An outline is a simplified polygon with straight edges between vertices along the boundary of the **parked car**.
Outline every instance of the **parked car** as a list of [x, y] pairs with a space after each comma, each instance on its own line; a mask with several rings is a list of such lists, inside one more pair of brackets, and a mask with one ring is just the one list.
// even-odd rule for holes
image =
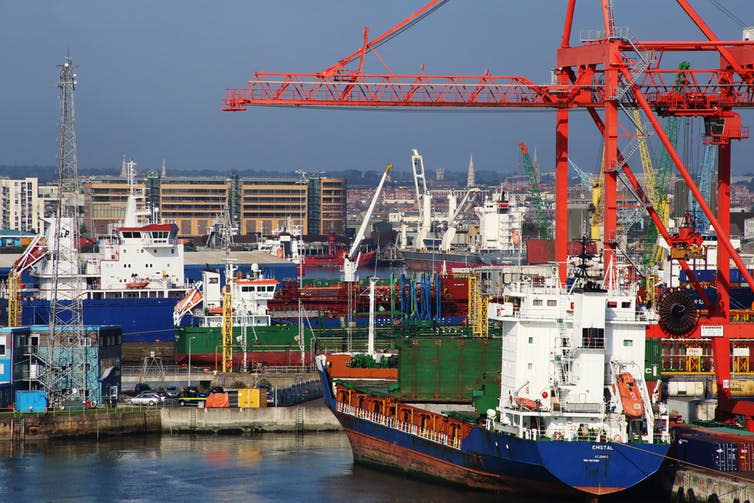
[[165, 389], [165, 393], [168, 398], [177, 398], [179, 394], [179, 389], [175, 386], [167, 386]]
[[153, 406], [164, 402], [164, 398], [159, 394], [155, 392], [150, 391], [146, 391], [141, 393], [135, 397], [127, 399], [125, 403], [132, 405], [146, 405]]
[[197, 387], [193, 386], [188, 386], [180, 393], [179, 400], [179, 406], [197, 406], [205, 401], [207, 397], [207, 393], [200, 393]]
[[150, 391], [151, 391], [151, 388], [149, 384], [145, 383], [137, 383], [134, 388], [134, 391], [137, 395], [143, 392]]

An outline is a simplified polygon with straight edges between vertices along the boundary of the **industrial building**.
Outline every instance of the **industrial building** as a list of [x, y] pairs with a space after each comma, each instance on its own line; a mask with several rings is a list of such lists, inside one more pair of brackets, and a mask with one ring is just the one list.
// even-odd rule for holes
[[[4, 374], [0, 371], [0, 409], [10, 404], [15, 390], [41, 390], [54, 379], [55, 388], [67, 389], [66, 395], [80, 397], [82, 402], [87, 400], [92, 404], [103, 403], [103, 397], [109, 396], [112, 386], [120, 390], [122, 329], [116, 326], [85, 326], [80, 330], [84, 334], [82, 347], [74, 350], [64, 346], [53, 346], [49, 344], [50, 325], [31, 325], [33, 326], [0, 328], [0, 366], [8, 365], [9, 369]], [[57, 326], [55, 331], [62, 332], [75, 329], [70, 327]], [[55, 362], [55, 368], [48, 366], [49, 361]]]

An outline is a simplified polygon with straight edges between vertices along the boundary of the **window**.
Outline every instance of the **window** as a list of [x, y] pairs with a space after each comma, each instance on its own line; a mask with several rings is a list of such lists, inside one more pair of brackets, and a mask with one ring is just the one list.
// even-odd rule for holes
[[536, 306], [543, 306], [543, 300], [541, 299], [534, 299], [533, 301], [533, 305]]
[[533, 365], [532, 363], [528, 363], [527, 368], [529, 369], [527, 370], [531, 370], [533, 369]]
[[547, 306], [549, 307], [553, 307], [557, 306], [557, 300], [555, 299], [548, 299], [547, 302]]
[[625, 309], [627, 309], [631, 307], [631, 302], [629, 301], [624, 301], [621, 303], [621, 307]]
[[582, 347], [586, 348], [595, 349], [604, 349], [604, 328], [582, 328]]
[[623, 342], [623, 346], [626, 347], [633, 347], [633, 340], [629, 339], [624, 339]]
[[529, 337], [528, 339], [528, 343], [531, 344], [533, 344], [533, 337]]

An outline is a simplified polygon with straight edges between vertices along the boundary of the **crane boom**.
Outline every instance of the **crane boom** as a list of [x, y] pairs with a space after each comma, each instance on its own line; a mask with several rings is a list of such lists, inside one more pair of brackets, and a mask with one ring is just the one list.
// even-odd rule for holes
[[[710, 200], [711, 196], [713, 177], [715, 170], [715, 163], [717, 156], [718, 145], [713, 144], [706, 144], [704, 152], [703, 163], [699, 181], [699, 187], [700, 191], [706, 200]], [[695, 199], [691, 198], [692, 208], [692, 213], [694, 220], [694, 226], [697, 232], [704, 234], [708, 234], [710, 225], [709, 220], [701, 211], [698, 203]]]
[[456, 234], [458, 220], [465, 211], [472, 200], [471, 195], [475, 195], [479, 192], [479, 188], [473, 187], [466, 191], [460, 203], [449, 218], [446, 231], [443, 235], [440, 247], [440, 251], [450, 251], [452, 241]]
[[366, 213], [359, 229], [355, 237], [351, 247], [346, 257], [350, 260], [356, 259], [356, 254], [359, 246], [363, 240], [367, 226], [370, 220], [378, 199], [381, 193], [385, 181], [390, 171], [393, 167], [393, 163], [388, 163], [385, 168], [382, 176]]
[[[750, 136], [735, 108], [754, 108], [754, 40], [720, 40], [686, 0], [675, 1], [704, 36], [704, 40], [678, 41], [637, 41], [624, 30], [616, 30], [610, 0], [601, 1], [605, 30], [582, 38], [579, 45], [570, 46], [576, 0], [569, 0], [551, 83], [537, 84], [522, 76], [484, 73], [476, 76], [380, 73], [362, 73], [364, 58], [373, 48], [365, 31], [363, 47], [331, 73], [285, 73], [255, 72], [244, 89], [227, 89], [222, 109], [237, 112], [256, 105], [278, 106], [376, 108], [547, 108], [556, 110], [556, 231], [555, 255], [562, 284], [566, 277], [567, 248], [569, 116], [571, 110], [586, 110], [604, 140], [603, 183], [600, 188], [603, 228], [603, 264], [614, 268], [617, 246], [617, 174], [623, 174], [638, 197], [644, 202], [655, 226], [668, 244], [672, 239], [664, 219], [659, 216], [619, 147], [621, 110], [641, 108], [676, 169], [718, 236], [717, 302], [713, 306], [700, 283], [683, 259], [679, 261], [700, 298], [708, 305], [710, 321], [721, 326], [722, 336], [714, 338], [713, 349], [718, 396], [717, 419], [728, 419], [734, 414], [746, 415], [747, 428], [754, 432], [754, 402], [732, 401], [730, 385], [730, 337], [727, 329], [730, 321], [730, 260], [736, 264], [743, 279], [754, 291], [754, 279], [729, 239], [731, 143]], [[707, 140], [720, 146], [717, 179], [717, 213], [712, 211], [675, 147], [667, 127], [660, 123], [661, 117], [703, 117], [711, 125]], [[712, 52], [718, 62], [711, 68], [678, 70], [661, 67], [668, 52]], [[410, 25], [406, 20], [374, 40], [384, 42]], [[344, 66], [358, 59], [358, 70], [347, 72]]]

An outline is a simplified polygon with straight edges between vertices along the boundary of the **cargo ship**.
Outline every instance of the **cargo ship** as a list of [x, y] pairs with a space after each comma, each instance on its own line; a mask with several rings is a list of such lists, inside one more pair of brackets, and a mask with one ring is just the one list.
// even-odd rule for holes
[[[455, 222], [447, 228], [442, 238], [427, 237], [427, 224], [423, 224], [414, 238], [415, 242], [409, 247], [406, 226], [402, 226], [399, 250], [406, 266], [409, 270], [426, 271], [437, 271], [443, 268], [448, 271], [457, 268], [491, 265], [521, 264], [524, 247], [521, 241], [522, 223], [525, 209], [517, 204], [515, 198], [508, 198], [503, 192], [497, 192], [485, 200], [482, 205], [472, 208], [479, 221], [479, 232], [474, 243], [467, 246], [452, 245], [452, 241], [460, 224]], [[431, 213], [431, 206], [423, 210]], [[425, 194], [423, 198], [431, 198]]]
[[[231, 286], [232, 320], [234, 347], [233, 366], [243, 367], [251, 364], [268, 366], [311, 365], [316, 351], [342, 351], [348, 347], [349, 331], [345, 323], [346, 319], [348, 287], [353, 290], [355, 311], [352, 317], [351, 343], [357, 347], [366, 346], [366, 328], [369, 322], [361, 282], [349, 286], [339, 281], [332, 282], [322, 281], [301, 285], [294, 281], [279, 281], [261, 277], [258, 268], [252, 264], [252, 274], [245, 276], [235, 273]], [[466, 279], [436, 277], [433, 286], [427, 275], [418, 280], [401, 276], [398, 280], [377, 288], [375, 320], [381, 347], [385, 347], [393, 339], [409, 334], [463, 334], [469, 329], [464, 325], [468, 287]], [[205, 270], [201, 282], [196, 284], [175, 307], [172, 319], [175, 332], [175, 357], [178, 364], [188, 363], [190, 353], [192, 363], [217, 366], [222, 349], [222, 305], [228, 300], [222, 296], [220, 272]]]
[[205, 365], [217, 365], [223, 349], [222, 328], [224, 321], [223, 308], [231, 303], [229, 321], [232, 327], [234, 345], [237, 349], [233, 355], [233, 366], [248, 368], [249, 364], [264, 365], [304, 365], [308, 363], [306, 350], [312, 341], [312, 330], [304, 328], [302, 324], [295, 325], [286, 323], [273, 324], [266, 305], [274, 296], [279, 281], [257, 277], [235, 277], [234, 269], [226, 269], [227, 289], [220, 283], [220, 272], [204, 270], [202, 281], [189, 290], [184, 298], [176, 304], [172, 319], [175, 327], [175, 363], [191, 363]]
[[379, 385], [330, 378], [328, 355], [317, 355], [317, 366], [323, 385], [325, 402], [341, 423], [350, 440], [355, 461], [486, 490], [557, 495], [567, 493], [597, 496], [624, 491], [651, 476], [660, 468], [669, 447], [669, 424], [666, 409], [651, 396], [644, 380], [644, 342], [646, 322], [636, 310], [636, 286], [601, 288], [595, 281], [582, 279], [571, 292], [563, 290], [556, 280], [539, 280], [506, 285], [505, 302], [493, 311], [503, 323], [502, 361], [498, 404], [481, 415], [456, 412], [438, 413], [438, 407], [430, 408], [396, 397]]
[[[53, 242], [56, 225], [54, 220], [47, 221], [46, 230], [32, 241], [13, 267], [17, 274], [28, 273], [31, 281], [21, 287], [21, 323], [25, 325], [48, 324], [54, 285], [57, 281], [59, 299], [71, 298], [74, 293], [83, 297], [83, 323], [94, 325], [118, 325], [123, 328], [123, 342], [147, 342], [172, 339], [172, 312], [175, 305], [185, 294], [187, 287], [184, 274], [184, 246], [177, 237], [178, 229], [175, 224], [147, 220], [137, 209], [137, 195], [132, 191], [128, 199], [123, 223], [112, 228], [107, 238], [99, 240], [97, 253], [78, 253], [78, 265], [63, 259], [55, 260], [48, 249], [48, 244]], [[60, 227], [64, 231], [72, 226], [70, 219], [62, 219]], [[70, 250], [74, 248], [73, 233], [68, 232], [69, 245]]]
[[[468, 282], [466, 278], [452, 275], [422, 275], [418, 277], [402, 274], [396, 278], [392, 277], [376, 285], [376, 313], [375, 322], [377, 326], [389, 326], [402, 319], [433, 322], [440, 325], [460, 325], [464, 323], [468, 314]], [[352, 291], [354, 311], [352, 318], [357, 327], [365, 328], [368, 323], [368, 296], [363, 282], [358, 281], [350, 285], [340, 280], [282, 280], [273, 299], [268, 302], [268, 310], [275, 321], [297, 322], [300, 302], [306, 317], [314, 328], [343, 328], [347, 316], [349, 287]]]
[[[269, 253], [279, 258], [291, 261], [300, 267], [300, 274], [304, 274], [307, 268], [342, 268], [345, 256], [348, 251], [347, 245], [338, 242], [337, 238], [333, 232], [329, 234], [327, 243], [317, 242], [304, 242], [299, 233], [287, 231], [287, 227], [275, 232], [274, 236], [258, 243], [258, 249]], [[358, 256], [358, 267], [373, 265], [377, 251], [364, 249]]]

